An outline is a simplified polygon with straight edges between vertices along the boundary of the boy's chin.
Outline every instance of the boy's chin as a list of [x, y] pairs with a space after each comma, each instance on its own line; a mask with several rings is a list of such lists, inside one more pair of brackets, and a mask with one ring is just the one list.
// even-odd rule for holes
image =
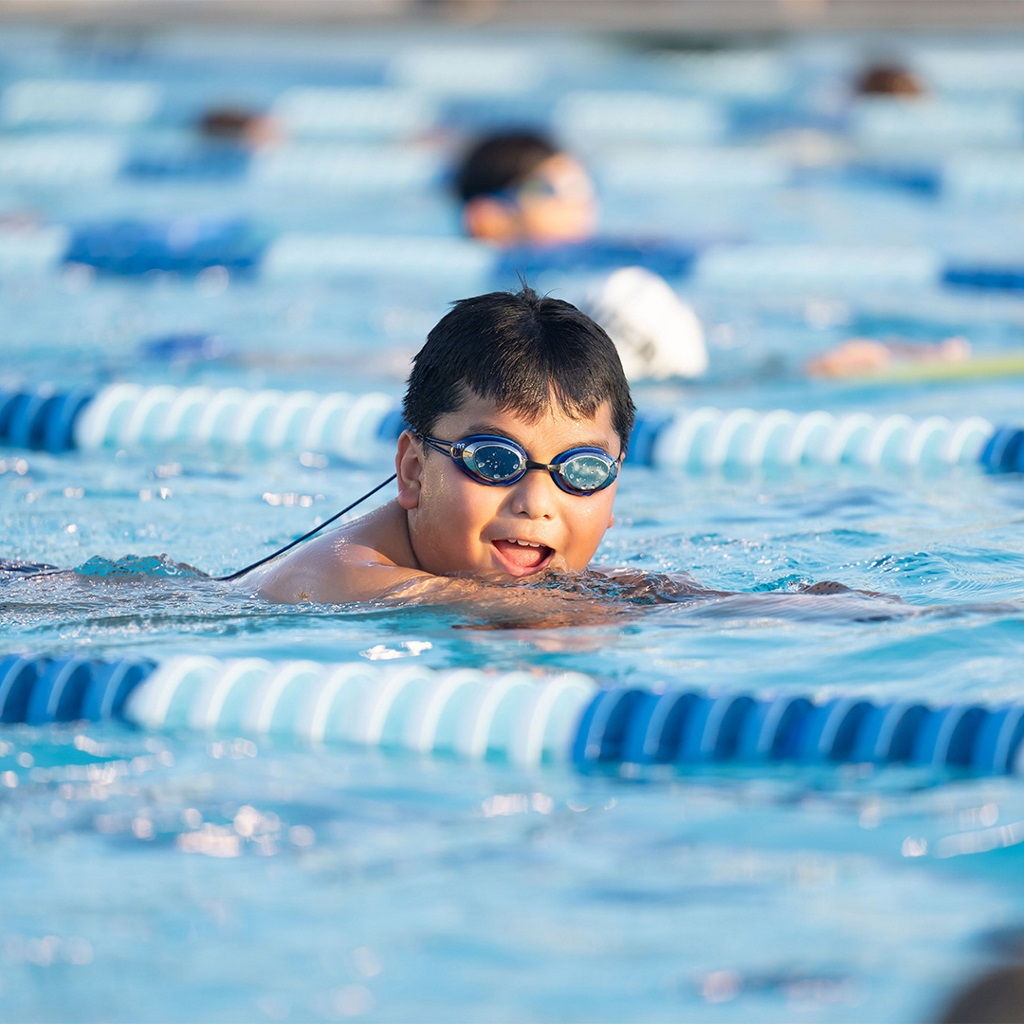
[[535, 569], [511, 569], [492, 567], [454, 571], [444, 575], [455, 578], [472, 579], [485, 584], [489, 583], [506, 585], [518, 583], [529, 583], [535, 580], [543, 580], [552, 575], [558, 576], [567, 572], [564, 568], [555, 567], [549, 564], [544, 564]]
[[575, 590], [580, 584], [581, 580], [587, 581], [593, 579], [593, 574], [589, 567], [571, 568], [557, 562], [550, 562], [532, 571], [509, 572], [499, 568], [454, 571], [445, 575], [455, 578], [473, 579], [481, 583], [507, 586], [520, 584], [528, 587], [532, 585], [542, 589], [558, 589]]

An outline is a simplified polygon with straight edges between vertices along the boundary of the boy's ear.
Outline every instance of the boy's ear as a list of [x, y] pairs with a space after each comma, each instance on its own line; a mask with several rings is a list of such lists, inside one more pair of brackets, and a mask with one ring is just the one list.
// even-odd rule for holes
[[463, 228], [469, 236], [490, 242], [506, 244], [516, 240], [519, 233], [516, 210], [507, 203], [495, 198], [486, 196], [479, 196], [465, 202], [462, 213]]
[[418, 507], [421, 483], [423, 452], [420, 442], [407, 430], [403, 430], [398, 439], [395, 463], [398, 487], [398, 501], [400, 506], [407, 511]]

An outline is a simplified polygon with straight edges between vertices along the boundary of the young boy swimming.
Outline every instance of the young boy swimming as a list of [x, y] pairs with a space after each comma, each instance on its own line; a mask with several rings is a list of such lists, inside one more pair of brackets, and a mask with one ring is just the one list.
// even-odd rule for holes
[[[518, 293], [495, 292], [461, 300], [433, 327], [414, 361], [403, 403], [404, 429], [398, 439], [395, 463], [398, 496], [366, 515], [302, 543], [305, 538], [217, 582], [241, 580], [259, 596], [281, 603], [455, 604], [486, 625], [550, 626], [605, 622], [642, 605], [734, 596], [702, 587], [686, 573], [650, 574], [627, 569], [593, 569], [590, 563], [614, 518], [612, 506], [636, 411], [615, 345], [601, 326], [567, 301], [539, 296], [526, 285]], [[837, 584], [817, 584], [804, 592], [828, 593], [847, 589]]]
[[[496, 292], [461, 300], [434, 326], [414, 361], [402, 407], [406, 428], [399, 437], [395, 461], [398, 496], [372, 512], [277, 557], [272, 556], [226, 579], [256, 580], [256, 594], [280, 603], [470, 604], [485, 624], [547, 626], [603, 622], [647, 604], [730, 597], [762, 607], [778, 597], [791, 606], [801, 595], [741, 595], [706, 589], [685, 573], [649, 574], [627, 569], [593, 569], [590, 563], [614, 517], [612, 506], [636, 411], [614, 342], [595, 321], [564, 300], [540, 297], [526, 285], [518, 293]], [[806, 595], [854, 594], [880, 596], [827, 581], [799, 588]]]
[[540, 297], [526, 285], [517, 293], [497, 292], [460, 300], [435, 326], [414, 360], [402, 409], [407, 428], [400, 434], [395, 461], [398, 496], [378, 509], [308, 543], [259, 571], [258, 593], [276, 602], [347, 602], [372, 600], [443, 601], [477, 596], [486, 583], [522, 581], [539, 573], [572, 574], [586, 570], [613, 519], [613, 501], [636, 410], [614, 344], [598, 324], [566, 301]]

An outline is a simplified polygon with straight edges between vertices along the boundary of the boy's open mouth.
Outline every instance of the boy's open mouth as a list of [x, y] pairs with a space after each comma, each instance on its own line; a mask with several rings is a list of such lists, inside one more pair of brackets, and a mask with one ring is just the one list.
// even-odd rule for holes
[[518, 541], [511, 539], [497, 539], [492, 542], [498, 553], [500, 559], [510, 573], [517, 575], [523, 575], [537, 571], [544, 567], [553, 553], [553, 549], [537, 542]]

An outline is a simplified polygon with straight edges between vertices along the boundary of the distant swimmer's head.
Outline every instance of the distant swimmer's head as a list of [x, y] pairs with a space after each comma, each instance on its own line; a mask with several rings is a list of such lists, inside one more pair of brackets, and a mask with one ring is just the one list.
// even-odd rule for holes
[[421, 568], [434, 574], [527, 575], [546, 569], [578, 571], [587, 567], [612, 520], [613, 494], [636, 413], [615, 347], [602, 328], [568, 302], [539, 296], [526, 286], [519, 293], [497, 292], [461, 300], [437, 323], [415, 359], [402, 410], [408, 427], [400, 438], [397, 460], [400, 505], [407, 510], [411, 543]]
[[925, 95], [927, 91], [922, 81], [910, 68], [894, 62], [871, 64], [862, 71], [855, 83], [855, 92], [862, 96], [890, 96], [904, 98], [919, 97]]
[[1020, 963], [1013, 962], [992, 967], [962, 985], [943, 1008], [938, 1018], [939, 1024], [1024, 1024], [1024, 967]]
[[197, 122], [196, 127], [201, 137], [210, 142], [230, 144], [254, 148], [283, 141], [284, 129], [269, 115], [242, 107], [218, 106], [204, 110]]
[[598, 205], [593, 183], [582, 163], [541, 133], [526, 130], [494, 133], [478, 140], [464, 155], [456, 173], [454, 187], [461, 204], [464, 229], [470, 236], [499, 245], [533, 244], [548, 245], [582, 242], [592, 237], [597, 227]]

